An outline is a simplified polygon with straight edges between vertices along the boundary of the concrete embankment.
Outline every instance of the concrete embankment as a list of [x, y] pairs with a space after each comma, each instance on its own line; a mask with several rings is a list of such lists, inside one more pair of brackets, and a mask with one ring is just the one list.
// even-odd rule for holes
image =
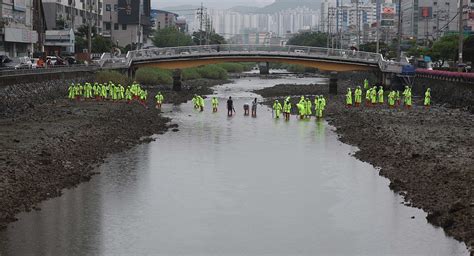
[[417, 77], [414, 84], [413, 88], [413, 92], [417, 95], [423, 95], [427, 88], [431, 88], [432, 92], [432, 97], [433, 101], [439, 104], [443, 104], [449, 107], [460, 108], [469, 110], [472, 113], [474, 113], [474, 84], [464, 83], [466, 82], [451, 81], [441, 80], [421, 77]]

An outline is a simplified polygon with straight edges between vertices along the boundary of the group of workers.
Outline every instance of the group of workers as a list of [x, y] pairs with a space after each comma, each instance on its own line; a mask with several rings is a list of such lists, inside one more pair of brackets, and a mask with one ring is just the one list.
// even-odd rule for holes
[[[296, 105], [298, 113], [300, 119], [310, 119], [313, 113], [313, 103], [309, 96], [301, 96], [300, 101]], [[287, 122], [290, 118], [292, 110], [291, 98], [287, 97], [284, 101], [283, 105], [277, 100], [275, 100], [273, 106], [273, 110], [275, 118], [279, 119], [282, 112], [284, 117]], [[326, 100], [323, 95], [316, 95], [314, 101], [314, 106], [315, 114], [316, 118], [322, 118], [326, 105]]]
[[[193, 104], [195, 109], [197, 109], [201, 111], [204, 111], [205, 103], [204, 99], [202, 96], [198, 95], [195, 94], [193, 98], [192, 99]], [[215, 100], [217, 100], [214, 96], [212, 102], [213, 108], [213, 112], [217, 112], [218, 101]]]
[[[85, 99], [108, 100], [117, 101], [126, 100], [130, 103], [134, 99], [139, 101], [142, 105], [146, 106], [145, 102], [147, 101], [148, 94], [147, 90], [143, 90], [139, 84], [135, 82], [130, 85], [125, 87], [120, 84], [115, 84], [109, 81], [108, 83], [94, 83], [94, 84], [87, 82], [83, 84], [79, 83], [75, 84], [73, 83], [69, 86], [68, 91], [68, 98], [72, 100], [74, 99], [79, 100], [82, 98]], [[160, 98], [160, 106], [163, 99], [164, 98]]]
[[[412, 92], [410, 87], [406, 86], [401, 96], [399, 90], [393, 90], [388, 93], [388, 98], [387, 103], [390, 108], [394, 108], [403, 104], [407, 108], [411, 108], [413, 103], [412, 96]], [[382, 86], [378, 87], [377, 86], [369, 87], [368, 79], [364, 79], [364, 89], [366, 89], [365, 96], [365, 105], [370, 107], [372, 106], [383, 105], [385, 104], [384, 95], [384, 90]], [[360, 86], [357, 86], [353, 94], [351, 88], [347, 88], [346, 99], [346, 106], [350, 107], [354, 106], [357, 107], [361, 106], [362, 102], [362, 90]], [[431, 104], [431, 91], [429, 87], [425, 93], [424, 102], [424, 107], [429, 107]]]

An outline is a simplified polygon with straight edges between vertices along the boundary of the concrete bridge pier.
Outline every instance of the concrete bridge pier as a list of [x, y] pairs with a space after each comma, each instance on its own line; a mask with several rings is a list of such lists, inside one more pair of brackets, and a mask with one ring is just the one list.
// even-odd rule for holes
[[329, 93], [333, 95], [337, 95], [338, 93], [338, 87], [337, 83], [338, 79], [337, 75], [338, 76], [337, 72], [331, 72], [329, 82]]
[[131, 67], [127, 70], [127, 74], [129, 78], [133, 80], [135, 79], [136, 71], [137, 69], [133, 67]]
[[270, 65], [269, 62], [262, 62], [264, 63], [259, 63], [260, 76], [261, 75], [269, 75], [270, 73], [269, 74], [270, 69]]
[[181, 91], [182, 89], [182, 70], [180, 69], [176, 69], [173, 73], [173, 91]]

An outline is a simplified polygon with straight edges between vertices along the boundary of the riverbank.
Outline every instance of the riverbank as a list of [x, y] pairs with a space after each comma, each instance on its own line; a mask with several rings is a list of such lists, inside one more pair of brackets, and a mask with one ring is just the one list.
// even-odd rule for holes
[[71, 101], [66, 99], [68, 84], [91, 81], [92, 77], [82, 77], [71, 80], [54, 80], [42, 83], [21, 84], [1, 88], [0, 94], [4, 108], [0, 112], [0, 124], [1, 129], [0, 144], [0, 228], [5, 228], [8, 223], [14, 221], [17, 213], [34, 209], [38, 203], [49, 198], [60, 196], [62, 189], [70, 188], [89, 180], [95, 173], [95, 167], [101, 164], [108, 155], [125, 151], [141, 143], [150, 142], [149, 136], [166, 132], [170, 128], [177, 129], [177, 125], [169, 125], [170, 119], [161, 116], [161, 112], [154, 108], [154, 97], [159, 90], [164, 93], [166, 103], [181, 103], [190, 100], [194, 94], [204, 95], [213, 93], [210, 87], [229, 81], [202, 79], [186, 81], [183, 85], [183, 91], [179, 93], [172, 91], [170, 86], [143, 86], [150, 94], [147, 102], [148, 110], [136, 102], [129, 104], [125, 102], [99, 101], [92, 100], [84, 101]]
[[[427, 220], [436, 226], [443, 227], [447, 234], [473, 247], [474, 243], [474, 195], [473, 191], [474, 177], [474, 144], [473, 131], [474, 115], [462, 110], [435, 106], [428, 110], [421, 107], [421, 98], [414, 99], [416, 106], [410, 110], [399, 109], [391, 110], [386, 107], [367, 108], [367, 107], [346, 109], [344, 95], [328, 95], [328, 86], [306, 85], [278, 85], [274, 87], [256, 91], [266, 99], [269, 106], [275, 98], [282, 100], [288, 95], [294, 96], [292, 103], [296, 104], [300, 95], [325, 95], [327, 99], [326, 120], [337, 129], [341, 141], [359, 147], [354, 157], [381, 168], [380, 173], [391, 181], [390, 188], [405, 197], [407, 205], [424, 209], [428, 213]], [[347, 79], [339, 79], [339, 92], [345, 92], [347, 88], [362, 84], [361, 80], [349, 75]]]

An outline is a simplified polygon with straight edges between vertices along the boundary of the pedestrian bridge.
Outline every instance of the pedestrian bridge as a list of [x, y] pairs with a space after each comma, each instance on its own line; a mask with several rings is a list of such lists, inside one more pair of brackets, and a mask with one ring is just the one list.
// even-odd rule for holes
[[259, 45], [243, 45], [227, 44], [225, 45], [209, 45], [143, 49], [128, 52], [125, 58], [115, 58], [110, 56], [110, 54], [104, 54], [100, 61], [101, 67], [110, 69], [117, 68], [126, 68], [134, 70], [141, 67], [158, 67], [166, 69], [179, 69], [226, 62], [276, 62], [301, 65], [316, 68], [320, 70], [331, 71], [379, 70], [386, 73], [401, 73], [401, 64], [385, 60], [381, 54], [366, 52], [341, 49], [299, 46]]

